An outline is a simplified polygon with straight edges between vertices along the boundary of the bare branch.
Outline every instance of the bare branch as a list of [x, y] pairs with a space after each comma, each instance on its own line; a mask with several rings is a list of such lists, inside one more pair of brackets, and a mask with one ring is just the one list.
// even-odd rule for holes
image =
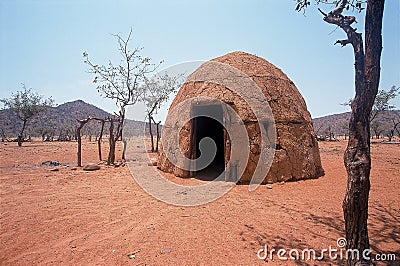
[[322, 15], [326, 17], [327, 15], [327, 13], [323, 12], [319, 7], [318, 10]]
[[339, 44], [343, 45], [341, 46], [343, 47], [350, 43], [352, 43], [347, 39], [343, 40], [337, 40], [334, 44], [334, 45]]
[[348, 0], [341, 0], [343, 1], [339, 1], [341, 2], [336, 9], [331, 12], [333, 15], [337, 15], [341, 14], [346, 7], [348, 3]]

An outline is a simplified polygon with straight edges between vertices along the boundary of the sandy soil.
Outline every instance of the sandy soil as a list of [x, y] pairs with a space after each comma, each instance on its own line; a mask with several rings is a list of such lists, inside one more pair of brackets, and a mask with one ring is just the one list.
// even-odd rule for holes
[[[313, 248], [318, 252], [330, 246], [337, 248], [336, 240], [344, 235], [341, 205], [345, 193], [346, 179], [342, 158], [346, 143], [342, 142], [320, 143], [321, 156], [326, 175], [320, 179], [273, 185], [271, 190], [265, 185], [250, 193], [247, 185], [237, 185], [225, 196], [211, 203], [195, 207], [180, 207], [167, 204], [153, 198], [140, 188], [126, 166], [117, 168], [102, 166], [99, 171], [85, 172], [81, 168], [73, 169], [76, 159], [76, 143], [44, 143], [40, 142], [26, 143], [19, 149], [15, 143], [0, 143], [0, 227], [0, 265], [181, 265], [341, 265], [340, 261], [287, 261], [279, 260], [275, 252], [273, 259], [260, 260], [256, 253], [267, 244], [269, 249], [296, 249]], [[400, 265], [400, 183], [400, 145], [376, 143], [372, 145], [373, 166], [371, 180], [369, 227], [371, 247], [375, 253], [397, 253], [397, 262], [381, 263], [377, 265]], [[96, 143], [84, 143], [83, 162], [97, 162]], [[56, 160], [70, 165], [58, 167], [60, 171], [50, 171], [53, 167], [41, 166], [41, 161]], [[184, 184], [190, 184], [193, 180], [181, 179], [168, 175], [168, 179]]]

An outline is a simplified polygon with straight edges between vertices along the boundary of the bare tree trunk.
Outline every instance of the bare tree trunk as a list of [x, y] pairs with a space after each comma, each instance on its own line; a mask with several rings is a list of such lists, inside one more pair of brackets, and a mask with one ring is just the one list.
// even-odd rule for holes
[[102, 156], [101, 145], [102, 137], [104, 129], [105, 120], [101, 120], [100, 123], [101, 121], [101, 129], [98, 140], [98, 149], [99, 161], [102, 161]]
[[392, 132], [391, 135], [393, 139], [393, 136], [394, 138], [396, 131], [399, 136], [399, 133], [398, 126], [400, 123], [400, 121], [396, 122], [394, 118], [392, 118], [393, 128], [391, 131]]
[[18, 142], [18, 146], [20, 147], [22, 146], [23, 138], [23, 133], [25, 129], [27, 121], [25, 118], [23, 121], [23, 125], [22, 130], [21, 130], [19, 135], [18, 136], [17, 140]]
[[121, 135], [123, 146], [122, 157], [122, 161], [125, 161], [126, 160], [125, 155], [126, 157], [127, 142], [125, 138], [122, 138], [122, 133], [123, 133], [121, 130]]
[[78, 142], [77, 158], [77, 164], [80, 168], [82, 166], [81, 159], [81, 131], [80, 133], [81, 129], [81, 125], [79, 128], [78, 126], [77, 133], [78, 137], [77, 144]]
[[160, 135], [159, 128], [161, 121], [157, 123], [156, 124], [156, 135], [157, 133], [156, 140], [156, 151], [157, 153], [159, 149], [159, 145]]
[[149, 126], [149, 131], [151, 138], [151, 152], [154, 152], [155, 148], [154, 150], [154, 139], [152, 129], [152, 121], [154, 121], [153, 117], [152, 115], [156, 108], [158, 104], [158, 102], [155, 102], [153, 105], [152, 109], [148, 112]]
[[126, 160], [125, 158], [126, 154], [127, 142], [124, 137], [123, 135], [123, 131], [125, 124], [125, 106], [122, 106], [120, 112], [120, 116], [119, 131], [119, 136], [123, 144], [122, 156], [122, 160], [124, 161]]
[[389, 133], [387, 135], [389, 143], [390, 141], [391, 143], [394, 133], [394, 131], [393, 130], [389, 130]]
[[[371, 167], [370, 144], [370, 123], [369, 118], [376, 95], [378, 91], [380, 72], [380, 59], [382, 47], [382, 37], [381, 35], [384, 0], [367, 0], [367, 6], [365, 28], [365, 46], [366, 52], [364, 57], [363, 48], [363, 44], [361, 34], [357, 34], [352, 41], [355, 57], [355, 85], [356, 95], [352, 104], [352, 112], [349, 124], [349, 142], [344, 157], [344, 161], [348, 176], [348, 180], [346, 194], [343, 203], [347, 244], [347, 249], [356, 249], [360, 253], [359, 258], [348, 257], [347, 265], [355, 265], [360, 262], [362, 263], [357, 265], [372, 265], [371, 261], [362, 255], [364, 251], [370, 249], [367, 224], [368, 216], [368, 204], [370, 185], [370, 171]], [[353, 39], [350, 35], [348, 39]]]
[[151, 151], [154, 152], [154, 143], [152, 129], [152, 117], [149, 113], [149, 131], [151, 139]]
[[114, 138], [114, 120], [110, 118], [109, 138], [109, 152], [107, 164], [110, 165], [114, 163], [115, 159], [115, 149], [116, 145], [115, 142], [116, 142]]
[[400, 131], [398, 126], [400, 122], [400, 120], [398, 124], [397, 122], [397, 126], [395, 128], [396, 132], [398, 137], [400, 138]]
[[1, 129], [2, 142], [5, 142], [6, 138], [7, 140], [5, 133], [4, 128]]
[[159, 127], [161, 123], [161, 122], [160, 120], [157, 124], [155, 121], [153, 117], [151, 117], [151, 118], [153, 122], [156, 126], [156, 144], [155, 151], [158, 152], [159, 148], [159, 144], [160, 136]]
[[355, 22], [355, 18], [351, 16], [345, 16], [341, 14], [348, 4], [348, 0], [342, 0], [336, 9], [326, 14], [320, 10], [325, 15], [324, 20], [328, 23], [337, 25], [346, 33], [347, 39], [335, 42], [345, 46], [350, 43], [353, 48], [355, 60], [355, 87], [356, 95], [351, 105], [352, 111], [349, 126], [349, 141], [344, 156], [344, 162], [348, 177], [346, 193], [343, 204], [347, 245], [346, 246], [348, 250], [357, 250], [360, 256], [350, 257], [347, 258], [347, 265], [372, 265], [371, 261], [363, 256], [363, 252], [370, 247], [367, 227], [368, 211], [368, 202], [370, 186], [370, 171], [371, 167], [370, 144], [370, 123], [369, 119], [374, 101], [378, 91], [380, 72], [380, 61], [382, 46], [382, 37], [381, 35], [384, 4], [384, 0], [368, 0], [365, 21], [365, 55], [363, 48], [363, 42], [361, 33], [357, 33], [355, 29], [350, 26]]
[[89, 121], [88, 119], [84, 119], [82, 120], [78, 120], [78, 121], [80, 124], [77, 129], [76, 132], [78, 144], [77, 157], [77, 164], [80, 168], [82, 166], [81, 153], [81, 142], [82, 144], [81, 137], [81, 130], [85, 124]]

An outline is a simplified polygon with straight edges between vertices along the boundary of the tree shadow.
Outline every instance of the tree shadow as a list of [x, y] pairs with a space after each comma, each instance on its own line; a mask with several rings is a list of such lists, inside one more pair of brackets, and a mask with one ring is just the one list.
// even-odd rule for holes
[[[400, 217], [399, 210], [397, 210], [390, 205], [388, 206], [383, 206], [382, 204], [374, 202], [370, 204], [369, 219], [369, 231], [370, 245], [372, 250], [377, 254], [395, 254], [397, 261], [398, 265], [400, 265]], [[390, 246], [391, 250], [383, 250], [381, 247], [384, 246]], [[389, 265], [395, 265], [393, 264], [386, 264]]]
[[[317, 214], [311, 211], [298, 210], [270, 200], [269, 204], [279, 207], [282, 212], [287, 213], [296, 217], [307, 217], [303, 222], [302, 229], [308, 237], [321, 239], [326, 243], [331, 243], [332, 248], [338, 249], [339, 251], [332, 254], [337, 254], [337, 259], [332, 260], [326, 251], [322, 259], [320, 247], [313, 247], [304, 242], [297, 236], [290, 234], [283, 236], [277, 233], [268, 234], [263, 232], [263, 228], [257, 228], [251, 225], [245, 224], [243, 230], [239, 235], [247, 235], [251, 245], [257, 242], [261, 248], [267, 243], [269, 253], [272, 248], [276, 250], [273, 255], [273, 261], [280, 261], [277, 255], [278, 249], [285, 249], [287, 252], [285, 256], [297, 265], [345, 265], [345, 249], [337, 247], [337, 240], [334, 236], [345, 237], [344, 222], [342, 214], [326, 211], [322, 214]], [[400, 218], [397, 211], [390, 206], [383, 206], [380, 204], [370, 203], [369, 226], [370, 248], [372, 252], [371, 258], [376, 254], [395, 254], [397, 261], [375, 262], [378, 265], [400, 265], [399, 261], [400, 257], [399, 249], [400, 245], [399, 234], [400, 236]], [[305, 259], [302, 259], [302, 250], [315, 249], [316, 253], [316, 260], [307, 260], [308, 254], [305, 252]], [[288, 253], [292, 248], [299, 251], [299, 260], [291, 260]], [[318, 227], [329, 228], [331, 237], [322, 234], [313, 229]], [[287, 226], [298, 225], [299, 221], [286, 221], [278, 226]], [[389, 247], [393, 250], [383, 250], [381, 246]], [[264, 261], [268, 262], [272, 261], [268, 255]], [[343, 251], [342, 261], [340, 256], [340, 249], [344, 250]], [[291, 253], [295, 256], [297, 253]], [[242, 236], [242, 240], [246, 239]]]

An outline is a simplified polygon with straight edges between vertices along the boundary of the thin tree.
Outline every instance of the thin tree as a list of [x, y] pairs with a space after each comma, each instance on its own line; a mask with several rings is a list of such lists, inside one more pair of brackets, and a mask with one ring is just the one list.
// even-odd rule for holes
[[[386, 111], [390, 111], [395, 109], [395, 106], [390, 104], [390, 101], [394, 99], [399, 95], [400, 87], [396, 87], [394, 84], [388, 91], [384, 90], [379, 90], [375, 98], [374, 102], [369, 118], [369, 122], [371, 123], [376, 119], [378, 115]], [[351, 99], [346, 102], [341, 105], [344, 105], [351, 106], [353, 100]]]
[[375, 135], [375, 138], [378, 139], [379, 139], [381, 135], [384, 130], [381, 126], [381, 123], [378, 121], [375, 120], [370, 123], [371, 128], [373, 131]]
[[18, 136], [18, 146], [22, 146], [23, 139], [23, 135], [28, 121], [29, 120], [38, 114], [45, 111], [48, 107], [52, 106], [54, 102], [51, 97], [46, 99], [38, 94], [33, 92], [29, 89], [26, 88], [25, 84], [22, 84], [23, 90], [12, 93], [11, 98], [0, 99], [0, 103], [1, 101], [3, 103], [5, 108], [8, 108], [15, 113], [18, 118], [23, 122], [23, 124]]
[[77, 128], [77, 141], [78, 145], [77, 158], [77, 164], [80, 168], [82, 166], [81, 153], [81, 142], [82, 144], [81, 135], [81, 131], [82, 129], [85, 125], [87, 123], [91, 120], [90, 117], [89, 118], [78, 120], [77, 121], [79, 122], [79, 126]]
[[155, 122], [154, 118], [153, 121], [156, 125], [156, 144], [155, 151], [158, 152], [159, 148], [159, 143], [161, 136], [160, 128], [161, 122], [162, 121]]
[[1, 133], [0, 132], [1, 136], [1, 141], [3, 142], [8, 141], [8, 139], [6, 135], [4, 127], [1, 127], [0, 131]]
[[98, 152], [99, 160], [102, 161], [102, 158], [101, 143], [104, 130], [105, 120], [103, 119], [101, 120], [100, 121], [101, 125], [101, 129], [99, 134], [97, 142], [98, 142]]
[[[346, 193], [343, 203], [343, 207], [347, 245], [347, 249], [357, 250], [361, 254], [370, 248], [367, 225], [368, 213], [368, 203], [370, 184], [371, 157], [370, 152], [370, 125], [369, 120], [376, 95], [379, 87], [381, 54], [382, 48], [382, 22], [384, 6], [384, 0], [342, 0], [334, 1], [336, 8], [328, 13], [318, 10], [323, 14], [325, 22], [338, 26], [345, 32], [347, 39], [339, 40], [334, 43], [344, 46], [351, 45], [354, 53], [355, 67], [355, 97], [351, 104], [352, 110], [349, 125], [349, 139], [344, 158], [344, 162], [348, 178]], [[344, 11], [353, 8], [360, 12], [365, 9], [364, 5], [366, 1], [365, 26], [365, 43], [361, 34], [352, 25], [356, 20], [354, 16], [343, 15]], [[347, 265], [372, 265], [371, 261], [361, 255], [347, 258]], [[311, 4], [309, 0], [297, 0], [297, 11], [303, 10]], [[316, 3], [332, 3], [327, 0], [317, 0]]]
[[397, 117], [397, 119], [393, 117], [391, 120], [392, 123], [391, 128], [389, 128], [386, 134], [387, 137], [389, 142], [392, 141], [393, 136], [394, 138], [396, 131], [399, 136], [400, 134], [399, 126], [400, 124], [400, 117]]
[[335, 134], [331, 125], [330, 125], [325, 129], [324, 134], [325, 132], [325, 137], [329, 139], [329, 141], [333, 141], [336, 140], [335, 135]]
[[[157, 74], [148, 80], [146, 77], [143, 87], [142, 99], [145, 103], [150, 135], [151, 139], [151, 152], [158, 151], [158, 144], [160, 135], [159, 132], [159, 128], [160, 122], [156, 123], [154, 119], [154, 114], [156, 114], [161, 107], [164, 102], [168, 101], [170, 95], [176, 92], [182, 84], [183, 80], [184, 74], [180, 74], [175, 76], [171, 76], [166, 73], [162, 74]], [[154, 141], [152, 127], [153, 121], [156, 125], [157, 129], [156, 137], [157, 135], [157, 144], [154, 148]]]
[[342, 126], [343, 131], [344, 129], [344, 135], [346, 141], [347, 138], [349, 127], [348, 123], [344, 123]]
[[371, 124], [377, 116], [379, 114], [386, 111], [390, 111], [395, 109], [395, 106], [390, 104], [390, 101], [394, 99], [399, 95], [400, 87], [396, 87], [394, 84], [388, 91], [383, 90], [379, 90], [376, 96], [374, 103], [369, 120]]
[[111, 128], [115, 129], [114, 120], [110, 123], [110, 134], [109, 139], [110, 143], [109, 162], [114, 163], [113, 158], [115, 158], [115, 147], [117, 139], [122, 139], [124, 144], [122, 158], [125, 161], [126, 142], [123, 136], [123, 131], [127, 106], [134, 105], [141, 99], [140, 95], [142, 92], [141, 85], [147, 75], [155, 71], [161, 62], [156, 65], [152, 63], [150, 58], [142, 56], [141, 53], [143, 48], [138, 47], [132, 50], [130, 49], [129, 44], [132, 34], [132, 28], [128, 36], [125, 40], [119, 35], [114, 35], [117, 40], [119, 50], [123, 60], [118, 64], [114, 64], [110, 61], [107, 65], [98, 65], [92, 62], [89, 58], [88, 53], [83, 52], [84, 62], [90, 67], [89, 72], [95, 75], [93, 83], [97, 84], [97, 91], [104, 97], [114, 100], [119, 108], [117, 115], [119, 121], [117, 121], [116, 131], [111, 132]]

